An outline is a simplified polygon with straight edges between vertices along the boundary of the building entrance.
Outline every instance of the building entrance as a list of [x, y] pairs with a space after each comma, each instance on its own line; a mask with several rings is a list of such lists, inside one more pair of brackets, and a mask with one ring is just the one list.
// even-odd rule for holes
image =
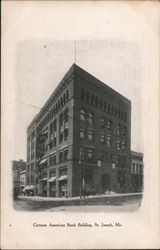
[[110, 176], [107, 174], [106, 174], [102, 176], [101, 181], [102, 191], [103, 193], [107, 191], [107, 190], [110, 191]]

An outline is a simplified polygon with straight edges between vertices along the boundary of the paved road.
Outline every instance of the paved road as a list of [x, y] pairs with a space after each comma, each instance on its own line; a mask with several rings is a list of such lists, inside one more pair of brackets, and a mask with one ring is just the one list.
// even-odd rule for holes
[[45, 211], [54, 212], [58, 211], [75, 212], [125, 212], [132, 212], [136, 210], [140, 207], [142, 196], [143, 195], [131, 195], [127, 196], [121, 196], [107, 197], [91, 198], [83, 200], [67, 200], [67, 199], [59, 201], [55, 200], [50, 200], [29, 198], [25, 198], [25, 197], [18, 200], [14, 201], [14, 206], [16, 210], [23, 211]]

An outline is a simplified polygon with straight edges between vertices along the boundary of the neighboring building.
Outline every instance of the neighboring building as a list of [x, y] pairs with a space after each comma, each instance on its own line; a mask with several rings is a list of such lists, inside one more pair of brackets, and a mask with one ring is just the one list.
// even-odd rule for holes
[[144, 168], [143, 161], [143, 154], [141, 153], [136, 152], [132, 151], [131, 152], [131, 177], [133, 190], [134, 192], [138, 192], [143, 190], [143, 166]]
[[21, 160], [17, 161], [12, 161], [13, 177], [13, 188], [14, 194], [20, 195], [26, 184], [26, 162], [22, 161], [24, 160]]
[[33, 185], [35, 195], [50, 196], [54, 196], [58, 197], [64, 195], [66, 192], [69, 197], [80, 195], [83, 186], [97, 193], [103, 192], [107, 189], [117, 192], [128, 192], [129, 188], [131, 173], [130, 149], [131, 141], [131, 102], [126, 98], [106, 85], [102, 82], [82, 69], [74, 63], [50, 97], [41, 110], [28, 127], [27, 132], [27, 176], [26, 181], [28, 186]]

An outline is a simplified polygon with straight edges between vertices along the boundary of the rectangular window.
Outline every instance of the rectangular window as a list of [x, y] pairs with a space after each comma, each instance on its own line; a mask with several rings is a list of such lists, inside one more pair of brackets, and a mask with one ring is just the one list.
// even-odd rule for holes
[[107, 136], [107, 147], [110, 148], [111, 146], [111, 137], [109, 136]]
[[121, 146], [120, 140], [117, 140], [117, 149], [120, 150], [120, 146]]
[[105, 119], [103, 118], [101, 118], [100, 123], [101, 128], [105, 128]]
[[65, 149], [64, 152], [64, 161], [68, 160], [68, 149]]
[[79, 163], [81, 163], [81, 161], [84, 161], [84, 148], [80, 147], [79, 159]]
[[89, 160], [93, 160], [93, 150], [92, 149], [88, 149], [87, 154], [88, 161]]
[[94, 131], [90, 130], [88, 132], [88, 140], [92, 141], [93, 139], [93, 132]]
[[111, 121], [109, 120], [107, 120], [107, 128], [110, 129], [111, 129]]
[[126, 127], [124, 125], [122, 128], [122, 135], [125, 135], [126, 133]]
[[122, 150], [125, 150], [126, 146], [126, 143], [124, 142], [122, 142]]
[[118, 125], [117, 128], [117, 135], [120, 135], [120, 125]]
[[85, 133], [85, 129], [84, 128], [80, 128], [80, 138], [83, 139], [84, 139]]
[[59, 154], [59, 161], [60, 163], [63, 162], [63, 151], [60, 151]]
[[56, 176], [56, 171], [54, 170], [50, 170], [50, 177], [52, 177]]
[[102, 144], [105, 144], [105, 135], [103, 134], [101, 134], [100, 140]]
[[104, 153], [102, 151], [100, 154], [100, 160], [103, 161], [104, 161]]
[[53, 143], [54, 145], [55, 148], [56, 146], [56, 142], [57, 140], [55, 135]]
[[63, 141], [63, 132], [60, 132], [59, 141], [59, 143], [62, 143]]
[[68, 138], [68, 128], [65, 128], [64, 133], [64, 140], [66, 141]]

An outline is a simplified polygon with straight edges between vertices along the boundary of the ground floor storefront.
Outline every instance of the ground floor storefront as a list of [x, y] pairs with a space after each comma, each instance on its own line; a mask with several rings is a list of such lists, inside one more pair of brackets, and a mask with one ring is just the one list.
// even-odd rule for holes
[[[83, 165], [70, 164], [66, 165], [62, 165], [55, 167], [47, 169], [43, 169], [40, 174], [40, 177], [37, 182], [33, 187], [32, 185], [32, 195], [36, 196], [49, 197], [68, 197], [81, 196], [83, 192], [94, 195], [99, 194], [104, 194], [111, 191], [119, 193], [125, 193], [130, 191], [130, 186], [131, 180], [130, 172], [125, 168], [120, 169], [120, 168], [116, 169], [111, 165], [106, 165], [99, 167], [92, 165], [83, 164]], [[31, 192], [26, 191], [26, 195], [31, 195]]]

